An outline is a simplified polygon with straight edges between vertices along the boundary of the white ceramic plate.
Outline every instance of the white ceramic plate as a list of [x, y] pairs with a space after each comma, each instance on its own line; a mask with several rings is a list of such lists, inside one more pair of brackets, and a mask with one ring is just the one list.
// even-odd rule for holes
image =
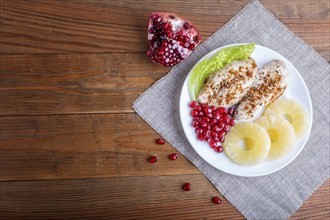
[[[255, 59], [259, 68], [276, 59], [284, 61], [289, 69], [291, 76], [290, 82], [283, 96], [286, 98], [294, 99], [303, 105], [309, 116], [309, 126], [308, 130], [300, 140], [296, 142], [294, 149], [287, 155], [281, 159], [269, 161], [265, 161], [253, 166], [241, 166], [234, 163], [230, 160], [224, 152], [219, 154], [214, 149], [210, 148], [207, 142], [202, 142], [197, 139], [192, 123], [192, 118], [190, 115], [191, 109], [188, 104], [192, 101], [189, 94], [188, 87], [188, 79], [191, 72], [188, 75], [183, 85], [180, 98], [180, 112], [181, 122], [185, 133], [190, 143], [195, 150], [207, 163], [224, 172], [235, 175], [249, 177], [266, 175], [277, 171], [284, 167], [294, 160], [303, 149], [308, 139], [310, 133], [312, 122], [312, 105], [309, 92], [303, 79], [297, 70], [288, 60], [278, 53], [268, 48], [262, 46], [256, 45], [255, 49], [251, 56]], [[202, 58], [199, 62], [205, 58], [210, 57], [217, 51], [223, 48], [223, 47], [210, 52]], [[233, 44], [225, 46], [228, 47], [243, 44]]]

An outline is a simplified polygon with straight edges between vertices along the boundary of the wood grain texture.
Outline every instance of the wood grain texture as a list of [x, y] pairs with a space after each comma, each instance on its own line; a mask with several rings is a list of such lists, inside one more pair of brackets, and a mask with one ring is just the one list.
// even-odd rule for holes
[[[168, 72], [170, 68], [163, 68], [151, 63], [145, 54], [148, 47], [146, 39], [148, 17], [151, 11], [173, 11], [193, 22], [205, 39], [218, 29], [247, 4], [249, 0], [169, 1], [154, 1], [68, 0], [0, 0], [0, 219], [195, 219], [243, 219], [242, 215], [227, 201], [222, 197], [207, 179], [182, 154], [177, 161], [170, 161], [167, 155], [177, 151], [168, 144], [160, 146], [154, 142], [158, 135], [132, 111], [131, 104], [140, 94]], [[262, 4], [289, 28], [310, 45], [328, 61], [330, 60], [330, 2], [326, 0], [299, 0], [285, 1], [261, 0]], [[327, 180], [303, 205], [290, 219], [330, 219], [330, 181]], [[220, 196], [224, 202], [220, 207], [211, 203], [212, 196]], [[193, 190], [189, 192], [182, 191], [181, 187], [184, 182], [191, 182]], [[159, 161], [155, 164], [148, 164], [147, 159], [152, 155], [158, 155]]]
[[[226, 0], [218, 1], [177, 1], [173, 0], [164, 2], [152, 1], [142, 4], [138, 1], [97, 1], [93, 0], [65, 1], [41, 1], [1, 0], [0, 53], [5, 54], [30, 53], [112, 53], [116, 52], [123, 53], [145, 53], [147, 46], [146, 36], [148, 16], [152, 10], [177, 12], [194, 23], [205, 39], [227, 22], [233, 16], [248, 3], [248, 0], [227, 2]], [[260, 2], [294, 32], [312, 46], [328, 60], [330, 60], [329, 50], [330, 46], [329, 37], [330, 33], [329, 26], [329, 1], [325, 0], [311, 1], [306, 0], [284, 1], [274, 1], [266, 0]]]
[[[215, 189], [201, 173], [196, 175], [163, 176], [151, 177], [138, 177], [91, 179], [63, 180], [32, 181], [12, 182], [1, 182], [0, 185], [2, 192], [0, 196], [1, 200], [0, 219], [69, 219], [73, 218], [78, 219], [201, 219], [205, 218], [212, 219], [244, 219], [238, 211], [223, 197]], [[213, 196], [219, 196], [223, 201], [222, 205], [213, 204], [211, 200]], [[190, 182], [192, 190], [188, 192], [182, 190], [182, 185], [186, 182]]]
[[[35, 117], [31, 116], [7, 117], [0, 117], [0, 144], [1, 149], [0, 160], [0, 180], [4, 181], [13, 180], [90, 178], [124, 176], [144, 176], [190, 174], [199, 173], [197, 169], [184, 157], [179, 154], [179, 159], [172, 161], [167, 157], [172, 153], [178, 152], [168, 144], [162, 145], [155, 144], [155, 140], [159, 137], [142, 119], [133, 114], [92, 114], [88, 115], [62, 115]], [[147, 161], [152, 155], [156, 155], [160, 160], [151, 166]]]
[[[36, 181], [0, 182], [1, 193], [0, 198], [0, 219], [7, 219], [119, 219], [238, 219], [244, 219], [240, 213], [222, 196], [218, 192], [202, 174], [191, 175], [136, 177], [120, 177], [92, 179], [54, 180]], [[326, 219], [330, 215], [329, 204], [329, 180], [318, 189], [290, 219]], [[213, 195], [221, 198], [223, 202], [220, 206], [210, 202]], [[191, 183], [192, 190], [188, 192], [182, 190], [182, 185], [186, 182]]]
[[35, 115], [87, 113], [111, 113], [134, 112], [131, 107], [132, 103], [140, 94], [168, 72], [170, 68], [161, 68], [157, 65], [151, 63], [146, 55], [135, 54], [39, 54], [37, 55], [11, 55], [1, 56], [0, 75], [0, 115]]

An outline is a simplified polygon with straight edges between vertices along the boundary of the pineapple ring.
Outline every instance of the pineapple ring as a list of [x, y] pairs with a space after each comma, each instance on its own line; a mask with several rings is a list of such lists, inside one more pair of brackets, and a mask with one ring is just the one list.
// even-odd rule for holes
[[244, 122], [235, 125], [231, 130], [231, 131], [226, 137], [226, 139], [223, 145], [225, 152], [230, 159], [236, 164], [246, 166], [250, 165], [254, 165], [262, 161], [267, 158], [270, 149], [271, 141], [267, 132], [260, 125], [250, 122]]
[[269, 153], [267, 159], [272, 160], [278, 159], [286, 155], [293, 149], [295, 141], [295, 132], [291, 124], [286, 120], [282, 117], [273, 115], [267, 115], [269, 116], [264, 116], [257, 119], [255, 122], [256, 123], [262, 126], [267, 132], [271, 140], [271, 144]]
[[302, 105], [295, 101], [291, 99], [278, 99], [273, 103], [268, 106], [265, 110], [264, 115], [276, 115], [284, 117], [291, 124], [295, 131], [296, 136], [299, 137], [303, 136], [303, 135], [306, 131], [308, 127], [308, 118], [307, 114]]

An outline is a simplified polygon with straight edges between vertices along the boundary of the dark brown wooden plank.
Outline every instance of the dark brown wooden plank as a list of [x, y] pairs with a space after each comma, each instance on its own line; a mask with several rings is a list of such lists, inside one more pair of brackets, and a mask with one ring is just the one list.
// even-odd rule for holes
[[[207, 179], [201, 174], [193, 175], [165, 176], [141, 177], [120, 177], [93, 179], [56, 180], [34, 181], [0, 182], [0, 187], [1, 191], [0, 198], [0, 219], [55, 219], [59, 218], [70, 219], [164, 219], [244, 219], [241, 215], [225, 198], [221, 196]], [[330, 189], [328, 180], [314, 193], [290, 219], [327, 219], [329, 216], [329, 203]], [[221, 205], [212, 204], [211, 199], [214, 195], [222, 198], [223, 202]], [[191, 183], [192, 190], [188, 192], [182, 191], [181, 186], [186, 182]]]
[[[165, 176], [143, 177], [131, 177], [92, 179], [64, 180], [31, 181], [15, 182], [1, 182], [0, 218], [5, 219], [54, 219], [59, 218], [70, 219], [72, 218], [79, 219], [193, 219], [211, 218], [214, 219], [244, 219], [235, 208], [219, 194], [209, 181], [201, 174], [196, 175]], [[217, 196], [223, 199], [223, 204], [219, 205], [211, 203], [212, 196]], [[188, 192], [182, 190], [182, 185], [186, 182], [191, 183], [192, 190]]]
[[90, 113], [129, 112], [133, 112], [131, 107], [132, 103], [139, 95], [156, 81], [167, 73], [168, 68], [162, 68], [150, 62], [145, 54], [54, 54], [40, 55], [8, 55], [0, 57], [0, 115], [31, 115], [54, 114]]
[[[177, 151], [168, 144], [158, 145], [154, 142], [159, 136], [140, 118], [134, 114], [93, 114], [87, 115], [39, 116], [0, 117], [0, 180], [62, 179], [67, 178], [80, 178], [126, 176], [144, 176], [200, 173], [187, 159], [180, 155], [178, 160], [172, 162], [167, 156]], [[159, 160], [156, 164], [147, 163], [148, 158], [153, 155], [157, 155]]]
[[[176, 12], [190, 20], [196, 25], [205, 39], [227, 22], [233, 16], [249, 2], [247, 1], [232, 1], [229, 5], [226, 0], [202, 2], [195, 0], [188, 3], [183, 1], [150, 2], [146, 3], [131, 1], [97, 1], [93, 0], [65, 1], [31, 1], [1, 0], [0, 53], [4, 54], [31, 53], [107, 53], [111, 52], [130, 53], [134, 52], [143, 53], [147, 50], [146, 32], [148, 17], [151, 11], [155, 10]], [[330, 35], [329, 20], [329, 1], [325, 0], [312, 1], [308, 0], [282, 1], [262, 0], [262, 4], [292, 30], [330, 61], [330, 44], [328, 36]]]
[[307, 199], [297, 212], [292, 215], [291, 220], [295, 220], [307, 219], [311, 220], [326, 219], [330, 219], [330, 181], [329, 179], [323, 183], [311, 196], [309, 199]]

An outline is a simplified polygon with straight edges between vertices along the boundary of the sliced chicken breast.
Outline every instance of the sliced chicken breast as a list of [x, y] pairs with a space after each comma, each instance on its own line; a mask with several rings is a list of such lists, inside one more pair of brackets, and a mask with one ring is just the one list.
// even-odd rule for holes
[[253, 58], [249, 58], [248, 60], [238, 60], [234, 61], [227, 65], [222, 69], [211, 76], [208, 80], [199, 94], [198, 99], [199, 103], [208, 103], [209, 105], [213, 105], [217, 107], [226, 107], [237, 104], [247, 92], [252, 85], [256, 75], [257, 71], [257, 64]]
[[288, 68], [284, 62], [279, 60], [275, 60], [265, 66], [257, 73], [256, 78], [251, 87], [243, 98], [239, 105], [237, 109], [237, 114], [235, 119], [239, 120], [252, 118], [258, 114], [263, 108], [274, 101], [282, 95], [287, 87], [290, 79], [290, 74]]

